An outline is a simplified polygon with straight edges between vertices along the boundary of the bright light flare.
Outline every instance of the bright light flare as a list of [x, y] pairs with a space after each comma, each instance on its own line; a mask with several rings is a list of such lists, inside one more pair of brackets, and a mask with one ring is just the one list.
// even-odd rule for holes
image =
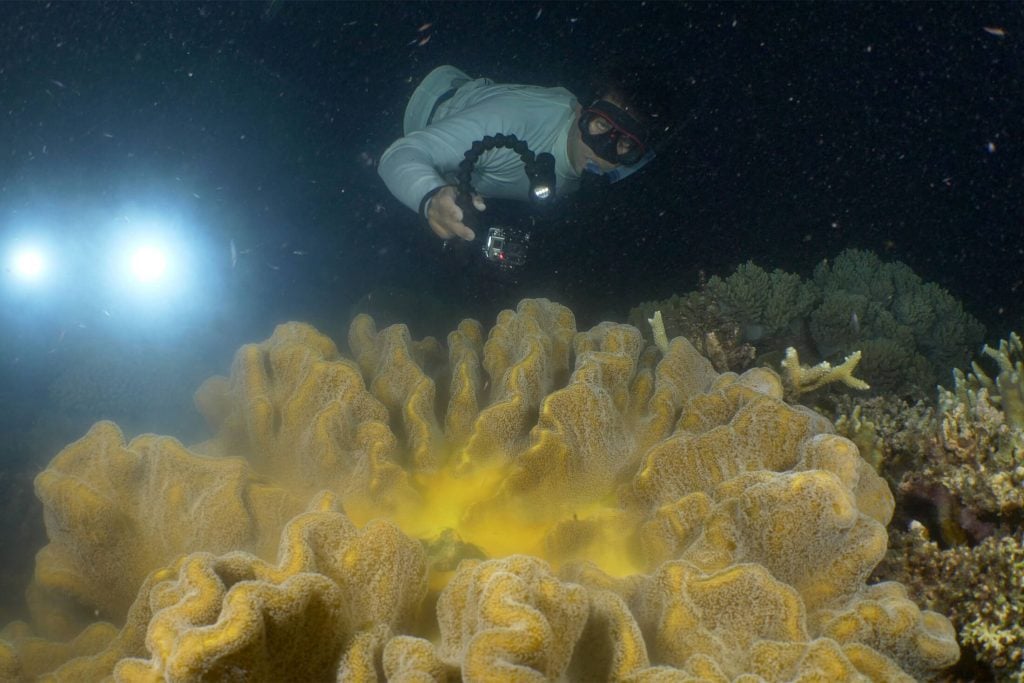
[[156, 245], [147, 244], [136, 247], [130, 254], [129, 259], [130, 271], [137, 281], [143, 284], [150, 284], [158, 282], [164, 278], [167, 273], [168, 267], [167, 254], [166, 250]]
[[18, 280], [32, 283], [41, 281], [47, 272], [47, 259], [42, 250], [36, 247], [20, 247], [14, 251], [11, 257], [11, 271]]
[[157, 227], [136, 231], [143, 234], [123, 235], [116, 243], [109, 269], [111, 294], [125, 301], [132, 300], [147, 308], [181, 301], [180, 296], [187, 290], [192, 271], [189, 256], [192, 251], [186, 243], [171, 230]]

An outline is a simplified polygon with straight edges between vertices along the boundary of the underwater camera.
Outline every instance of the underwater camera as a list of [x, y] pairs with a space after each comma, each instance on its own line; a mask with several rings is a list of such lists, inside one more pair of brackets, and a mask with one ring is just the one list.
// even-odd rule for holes
[[525, 265], [530, 233], [511, 227], [492, 226], [488, 228], [487, 235], [482, 250], [486, 259], [506, 271]]
[[543, 207], [551, 204], [555, 197], [555, 159], [550, 153], [533, 154], [525, 141], [521, 141], [514, 135], [500, 134], [486, 137], [474, 143], [459, 166], [457, 203], [463, 211], [463, 222], [479, 234], [486, 230], [482, 252], [486, 260], [507, 272], [525, 265], [530, 237], [530, 230], [515, 225], [491, 226], [482, 226], [482, 214], [473, 205], [472, 198], [474, 191], [471, 182], [471, 174], [478, 159], [484, 152], [497, 148], [509, 148], [519, 154], [524, 163], [526, 173], [530, 183], [529, 196], [532, 204]]

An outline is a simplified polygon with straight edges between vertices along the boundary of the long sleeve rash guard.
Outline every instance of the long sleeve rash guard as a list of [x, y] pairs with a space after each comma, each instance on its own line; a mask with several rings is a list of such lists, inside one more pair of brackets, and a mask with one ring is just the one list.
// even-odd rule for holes
[[[574, 122], [577, 105], [576, 98], [564, 88], [548, 88], [524, 85], [494, 84], [487, 79], [476, 79], [463, 84], [452, 97], [438, 106], [431, 124], [420, 130], [408, 131], [385, 151], [380, 160], [378, 172], [393, 195], [413, 211], [418, 211], [425, 195], [438, 187], [454, 183], [458, 166], [473, 143], [488, 135], [513, 134], [525, 142], [534, 153], [549, 152], [555, 157], [556, 193], [561, 196], [576, 190], [579, 185], [579, 176], [570, 164], [567, 146], [569, 131]], [[471, 178], [475, 190], [485, 197], [521, 200], [528, 200], [529, 184], [521, 158], [511, 149], [495, 149], [484, 153], [477, 162]]]

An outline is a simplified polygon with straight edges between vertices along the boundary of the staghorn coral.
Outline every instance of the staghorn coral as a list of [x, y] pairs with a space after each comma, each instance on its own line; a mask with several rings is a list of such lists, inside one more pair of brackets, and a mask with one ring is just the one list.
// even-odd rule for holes
[[[578, 333], [571, 311], [546, 300], [529, 300], [501, 314], [484, 342], [480, 324], [467, 321], [449, 336], [447, 368], [434, 341], [414, 342], [400, 325], [378, 331], [369, 317], [356, 317], [348, 337], [355, 361], [342, 358], [332, 343], [307, 325], [280, 325], [269, 340], [239, 350], [230, 377], [210, 379], [196, 396], [216, 435], [192, 454], [172, 440], [141, 436], [126, 446], [112, 425], [102, 424], [60, 454], [39, 481], [52, 539], [38, 566], [48, 632], [66, 631], [90, 609], [101, 609], [124, 626], [102, 652], [66, 661], [57, 678], [137, 680], [364, 680], [368, 678], [499, 680], [732, 680], [749, 673], [767, 680], [895, 680], [927, 676], [956, 660], [958, 649], [946, 619], [917, 609], [895, 585], [865, 585], [883, 553], [894, 500], [884, 482], [822, 416], [784, 401], [780, 377], [766, 369], [720, 374], [683, 338], [674, 338], [663, 352], [646, 346], [638, 329], [608, 322]], [[2, 651], [1, 666], [24, 669], [24, 654], [15, 642]]]
[[964, 505], [993, 515], [1019, 516], [1024, 506], [1024, 384], [1021, 371], [1021, 358], [1024, 354], [1019, 337], [1013, 333], [1008, 340], [1002, 340], [997, 350], [985, 345], [983, 353], [996, 362], [998, 373], [994, 379], [990, 378], [978, 363], [974, 363], [972, 373], [954, 372], [954, 388], [950, 390], [940, 388], [938, 400], [940, 415], [940, 428], [933, 456], [929, 461], [926, 477], [940, 482], [958, 497]]
[[840, 364], [834, 367], [825, 360], [812, 367], [801, 366], [797, 350], [793, 347], [789, 347], [782, 362], [787, 388], [793, 396], [797, 397], [833, 383], [840, 383], [853, 389], [866, 390], [870, 388], [867, 383], [852, 375], [862, 357], [861, 351], [857, 351], [851, 354]]

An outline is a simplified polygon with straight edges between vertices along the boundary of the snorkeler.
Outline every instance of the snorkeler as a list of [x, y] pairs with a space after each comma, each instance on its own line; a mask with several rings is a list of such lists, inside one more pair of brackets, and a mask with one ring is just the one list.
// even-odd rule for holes
[[[650, 88], [644, 92], [640, 72], [619, 66], [610, 68], [597, 83], [595, 96], [590, 106], [582, 107], [575, 96], [564, 88], [495, 83], [487, 78], [472, 79], [459, 69], [448, 65], [435, 68], [416, 88], [404, 113], [404, 136], [393, 143], [381, 156], [378, 172], [393, 195], [413, 211], [417, 211], [439, 238], [473, 240], [476, 234], [463, 222], [463, 210], [456, 204], [457, 188], [455, 176], [467, 150], [479, 139], [499, 134], [512, 135], [528, 143], [533, 153], [550, 153], [555, 159], [556, 195], [565, 195], [578, 189], [583, 172], [601, 174], [614, 183], [639, 169], [653, 158], [652, 141], [654, 131], [664, 132], [669, 125], [661, 107], [656, 104]], [[473, 169], [474, 205], [479, 212], [486, 208], [484, 197], [527, 201], [530, 187], [520, 155], [509, 149], [493, 149], [478, 160]]]

